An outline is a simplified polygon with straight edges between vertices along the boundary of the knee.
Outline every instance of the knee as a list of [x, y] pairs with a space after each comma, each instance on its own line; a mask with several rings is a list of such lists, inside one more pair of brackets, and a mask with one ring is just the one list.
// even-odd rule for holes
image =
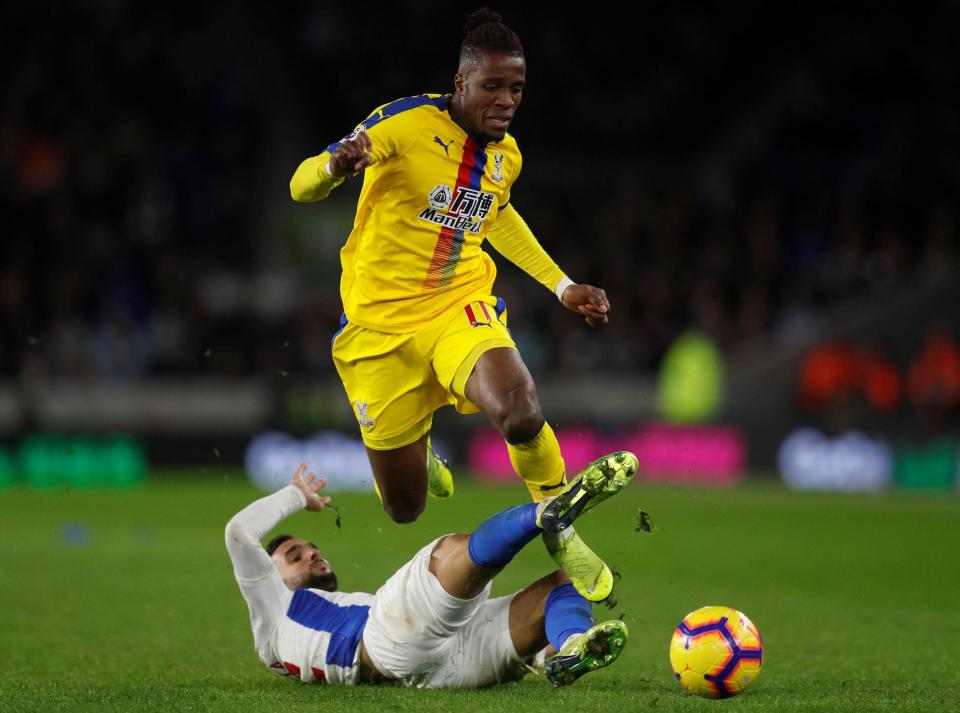
[[394, 498], [390, 499], [384, 498], [383, 503], [383, 509], [393, 521], [399, 524], [404, 524], [411, 523], [417, 520], [425, 508], [425, 498], [418, 499], [410, 498], [403, 499], [399, 498]]
[[544, 421], [541, 408], [535, 391], [531, 389], [525, 391], [509, 401], [508, 405], [501, 411], [499, 422], [501, 433], [508, 443], [516, 444], [524, 443], [536, 437], [543, 425]]

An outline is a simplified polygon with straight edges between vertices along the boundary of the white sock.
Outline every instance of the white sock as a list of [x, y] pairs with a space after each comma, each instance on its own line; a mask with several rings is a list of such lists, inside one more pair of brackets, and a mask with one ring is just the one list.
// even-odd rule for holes
[[533, 664], [534, 668], [542, 670], [545, 666], [547, 647], [543, 647], [535, 656]]

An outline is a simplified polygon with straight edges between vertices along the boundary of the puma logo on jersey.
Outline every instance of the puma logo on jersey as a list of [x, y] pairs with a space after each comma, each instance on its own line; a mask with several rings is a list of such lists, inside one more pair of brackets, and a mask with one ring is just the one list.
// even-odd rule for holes
[[438, 136], [434, 136], [434, 140], [443, 147], [447, 156], [449, 157], [449, 146], [454, 142], [451, 140], [445, 144]]

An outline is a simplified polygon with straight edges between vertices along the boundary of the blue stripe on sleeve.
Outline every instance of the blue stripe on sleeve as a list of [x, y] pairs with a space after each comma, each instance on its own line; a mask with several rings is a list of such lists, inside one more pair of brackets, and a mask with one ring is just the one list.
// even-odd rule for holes
[[351, 667], [369, 614], [369, 605], [356, 605], [340, 606], [307, 589], [299, 589], [294, 594], [287, 615], [292, 621], [312, 629], [331, 633], [325, 659], [326, 663], [343, 667]]
[[[401, 98], [386, 105], [366, 119], [361, 123], [367, 131], [377, 124], [386, 119], [412, 109], [431, 104], [441, 111], [446, 109], [446, 96], [432, 97], [425, 95]], [[331, 153], [342, 144], [342, 140], [329, 145], [325, 150]]]

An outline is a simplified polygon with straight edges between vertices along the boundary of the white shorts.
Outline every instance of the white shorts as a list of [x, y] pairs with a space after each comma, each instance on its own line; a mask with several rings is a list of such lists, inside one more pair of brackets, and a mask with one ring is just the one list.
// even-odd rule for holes
[[430, 557], [439, 538], [422, 549], [376, 592], [363, 635], [363, 643], [373, 663], [385, 675], [401, 680], [406, 686], [424, 688], [468, 688], [483, 687], [519, 679], [529, 670], [516, 653], [509, 630], [509, 607], [514, 595], [489, 599], [490, 583], [474, 600], [457, 599], [445, 591], [434, 574], [429, 571]]

